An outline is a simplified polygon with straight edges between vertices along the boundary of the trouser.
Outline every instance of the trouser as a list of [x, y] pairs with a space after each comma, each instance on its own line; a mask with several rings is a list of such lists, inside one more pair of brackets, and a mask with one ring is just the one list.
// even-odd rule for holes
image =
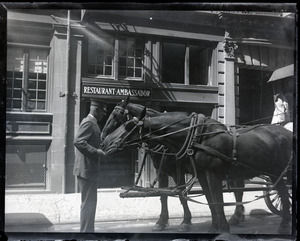
[[80, 221], [80, 232], [94, 232], [95, 217], [97, 201], [97, 181], [95, 181], [83, 178], [79, 176], [77, 176], [78, 183], [79, 185], [79, 189], [81, 193], [81, 200]]

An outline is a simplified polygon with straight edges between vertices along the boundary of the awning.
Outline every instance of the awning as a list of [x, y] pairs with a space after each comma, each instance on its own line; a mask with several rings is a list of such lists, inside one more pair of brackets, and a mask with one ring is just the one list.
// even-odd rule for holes
[[294, 64], [292, 64], [287, 66], [286, 66], [278, 69], [274, 71], [272, 75], [268, 81], [267, 82], [267, 83], [278, 80], [294, 76]]

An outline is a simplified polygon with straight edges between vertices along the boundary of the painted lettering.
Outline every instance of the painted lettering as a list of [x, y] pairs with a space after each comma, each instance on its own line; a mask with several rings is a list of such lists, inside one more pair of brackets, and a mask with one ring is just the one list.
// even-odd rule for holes
[[151, 98], [151, 90], [145, 89], [138, 89], [122, 88], [104, 87], [88, 86], [84, 86], [83, 89], [83, 93], [85, 94], [102, 95], [121, 96], [125, 96], [129, 95], [135, 97], [142, 97]]

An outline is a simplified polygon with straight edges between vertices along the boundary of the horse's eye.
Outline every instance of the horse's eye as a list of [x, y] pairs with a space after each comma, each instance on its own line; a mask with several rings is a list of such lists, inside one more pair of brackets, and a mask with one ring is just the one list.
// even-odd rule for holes
[[133, 128], [136, 124], [132, 121], [129, 122], [125, 124], [125, 129], [126, 131], [130, 131], [132, 128], [133, 130]]

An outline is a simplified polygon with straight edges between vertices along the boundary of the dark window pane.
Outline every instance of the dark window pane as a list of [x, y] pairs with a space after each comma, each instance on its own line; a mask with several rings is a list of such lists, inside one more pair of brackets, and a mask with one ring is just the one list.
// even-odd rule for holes
[[128, 58], [127, 65], [129, 67], [134, 67], [134, 58]]
[[106, 56], [105, 63], [107, 65], [111, 65], [112, 63], [112, 56]]
[[142, 59], [136, 59], [136, 67], [142, 67]]
[[23, 72], [16, 72], [18, 71], [14, 72], [14, 78], [18, 78], [22, 79], [23, 75]]
[[12, 107], [12, 103], [11, 99], [6, 99], [6, 107], [7, 109], [11, 109]]
[[38, 74], [36, 73], [34, 73], [30, 72], [29, 75], [29, 79], [37, 79]]
[[98, 49], [97, 51], [98, 57], [102, 55], [104, 55], [105, 51], [102, 49]]
[[36, 83], [38, 82], [30, 80], [28, 82], [28, 88], [31, 89], [36, 89]]
[[104, 60], [104, 56], [102, 55], [97, 55], [97, 62], [95, 63], [99, 64], [103, 64]]
[[126, 56], [127, 51], [126, 42], [122, 40], [121, 40], [119, 44], [119, 56]]
[[142, 73], [141, 69], [136, 69], [135, 73], [136, 71], [135, 76], [136, 77], [142, 77]]
[[40, 91], [38, 93], [38, 99], [46, 99], [46, 92]]
[[43, 90], [47, 89], [46, 88], [46, 82], [44, 81], [39, 81], [38, 84], [38, 89]]
[[89, 65], [88, 68], [89, 74], [90, 74], [94, 75], [95, 73], [95, 66], [93, 65]]
[[134, 77], [134, 71], [133, 70], [135, 69], [131, 68], [128, 68], [127, 71], [127, 76], [130, 77]]
[[134, 56], [134, 51], [133, 46], [130, 46], [127, 51], [127, 55], [130, 56]]
[[21, 100], [14, 100], [13, 103], [13, 108], [20, 109], [21, 109]]
[[28, 91], [28, 95], [27, 93], [28, 99], [36, 99], [36, 91]]
[[8, 89], [7, 87], [6, 92], [6, 97], [8, 98], [12, 98], [12, 89]]
[[45, 108], [45, 102], [38, 101], [37, 104], [37, 109], [40, 110], [44, 110]]
[[45, 73], [39, 73], [38, 75], [38, 79], [41, 80], [46, 80], [47, 76]]
[[119, 66], [126, 66], [126, 58], [122, 57], [119, 59]]
[[22, 80], [17, 79], [17, 80], [14, 81], [14, 88], [22, 88]]
[[143, 56], [143, 52], [142, 49], [137, 49], [136, 52], [136, 57], [142, 57]]
[[201, 85], [206, 85], [208, 81], [208, 67], [210, 62], [211, 54], [211, 49], [207, 47], [203, 46], [190, 46], [189, 49], [190, 49], [189, 58], [189, 82], [190, 84]]
[[20, 90], [14, 90], [13, 93], [13, 98], [20, 98], [18, 99], [22, 98], [22, 91]]
[[139, 49], [143, 48], [143, 41], [140, 39], [136, 39], [135, 45], [136, 43], [136, 48], [141, 48]]
[[34, 101], [29, 101], [27, 102], [28, 106], [27, 108], [32, 110], [36, 108], [36, 102]]
[[12, 78], [13, 76], [13, 71], [7, 71], [7, 78]]
[[120, 68], [119, 71], [120, 76], [124, 76], [122, 77], [126, 76], [126, 68]]
[[168, 83], [184, 83], [184, 74], [185, 52], [185, 45], [183, 44], [171, 43], [163, 43], [162, 56], [163, 69], [162, 74], [162, 78], [163, 82]]
[[12, 88], [12, 80], [13, 79], [7, 78], [7, 80], [6, 84], [7, 88]]
[[112, 67], [106, 67], [105, 70], [105, 74], [108, 75], [112, 75]]

